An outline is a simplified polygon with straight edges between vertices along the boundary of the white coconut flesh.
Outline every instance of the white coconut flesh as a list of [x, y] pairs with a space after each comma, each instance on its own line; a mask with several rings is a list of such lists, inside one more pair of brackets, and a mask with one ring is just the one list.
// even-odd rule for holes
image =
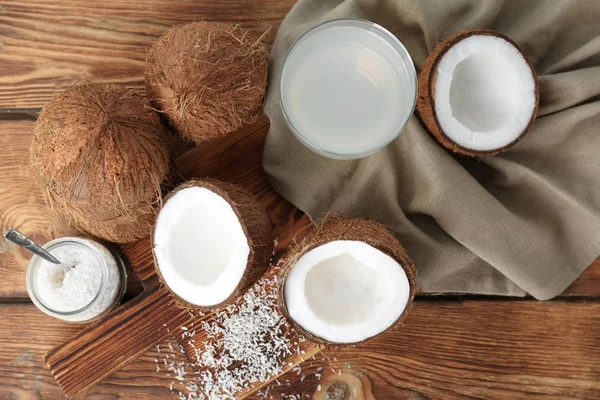
[[527, 127], [536, 107], [535, 80], [531, 69], [519, 50], [509, 42], [499, 37], [484, 35], [473, 35], [452, 46], [443, 56], [438, 65], [435, 87], [435, 111], [440, 126], [446, 135], [457, 144], [466, 148], [481, 151], [487, 151], [502, 148], [517, 139]]
[[408, 303], [410, 291], [409, 281], [402, 267], [391, 257], [379, 250], [361, 241], [333, 241], [317, 247], [304, 254], [292, 267], [285, 281], [284, 294], [287, 311], [292, 319], [300, 326], [314, 335], [333, 343], [352, 343], [361, 341], [385, 331], [400, 317]]
[[184, 300], [198, 306], [210, 306], [218, 304], [227, 299], [236, 288], [242, 277], [246, 267], [250, 251], [248, 241], [237, 216], [229, 203], [219, 195], [205, 188], [189, 187], [179, 191], [166, 202], [158, 215], [154, 238], [154, 251], [161, 277], [170, 290]]

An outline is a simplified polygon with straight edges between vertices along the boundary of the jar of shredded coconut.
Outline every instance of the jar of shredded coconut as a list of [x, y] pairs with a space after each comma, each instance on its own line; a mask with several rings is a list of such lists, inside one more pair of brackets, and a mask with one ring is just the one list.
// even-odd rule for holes
[[62, 263], [54, 264], [36, 256], [31, 259], [27, 272], [26, 282], [29, 295], [35, 305], [44, 313], [69, 322], [80, 323], [89, 322], [98, 318], [116, 307], [119, 303], [125, 291], [126, 285], [126, 275], [124, 263], [120, 256], [98, 242], [85, 238], [66, 237], [53, 240], [42, 246]]

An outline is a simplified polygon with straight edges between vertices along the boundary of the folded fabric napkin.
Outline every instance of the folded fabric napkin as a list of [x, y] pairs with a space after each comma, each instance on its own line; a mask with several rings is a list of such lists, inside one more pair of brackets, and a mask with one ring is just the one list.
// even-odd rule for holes
[[[314, 219], [331, 210], [379, 221], [394, 231], [416, 263], [418, 283], [426, 292], [463, 292], [505, 295], [522, 295], [529, 293], [539, 299], [548, 299], [561, 293], [600, 253], [600, 22], [600, 5], [594, 1], [530, 0], [395, 0], [385, 1], [351, 0], [341, 1], [301, 0], [293, 8], [280, 27], [273, 49], [269, 91], [264, 109], [272, 122], [265, 149], [264, 168], [278, 192]], [[507, 152], [494, 157], [474, 158], [453, 155], [439, 145], [414, 115], [397, 139], [384, 149], [364, 159], [347, 161], [331, 160], [307, 150], [289, 131], [280, 108], [279, 73], [286, 51], [301, 33], [321, 22], [344, 17], [368, 19], [385, 27], [405, 43], [418, 71], [431, 50], [446, 37], [465, 29], [490, 28], [511, 37], [529, 58], [538, 74], [540, 108], [534, 126], [521, 142]]]

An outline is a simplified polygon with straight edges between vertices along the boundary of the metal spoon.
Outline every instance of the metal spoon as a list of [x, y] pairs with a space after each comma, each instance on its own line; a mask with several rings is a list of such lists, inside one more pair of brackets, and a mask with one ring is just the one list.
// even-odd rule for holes
[[61, 264], [60, 261], [53, 256], [43, 248], [21, 233], [11, 228], [3, 235], [6, 239], [24, 248], [32, 253], [37, 255], [42, 258], [52, 263], [57, 264]]

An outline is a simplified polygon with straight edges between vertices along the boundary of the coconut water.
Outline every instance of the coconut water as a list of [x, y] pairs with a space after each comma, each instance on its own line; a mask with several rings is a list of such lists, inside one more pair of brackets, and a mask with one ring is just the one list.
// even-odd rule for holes
[[[282, 102], [289, 126], [305, 144], [317, 151], [335, 157], [350, 158], [370, 153], [385, 145], [397, 135], [413, 111], [416, 93], [416, 82], [414, 68], [411, 61], [403, 56], [389, 39], [377, 32], [359, 25], [343, 26], [332, 25], [328, 28], [309, 33], [299, 40], [289, 53], [282, 71], [281, 84]], [[349, 21], [367, 23], [363, 21]]]

